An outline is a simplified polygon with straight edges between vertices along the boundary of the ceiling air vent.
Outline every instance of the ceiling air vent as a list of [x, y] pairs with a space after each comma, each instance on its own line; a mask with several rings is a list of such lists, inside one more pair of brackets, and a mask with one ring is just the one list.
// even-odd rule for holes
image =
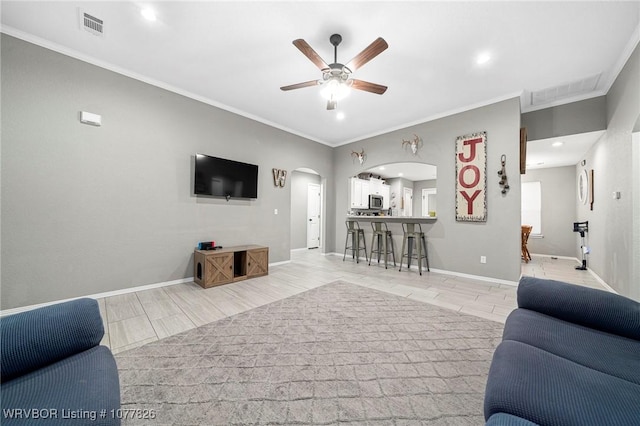
[[576, 81], [561, 85], [540, 90], [539, 91], [531, 92], [531, 106], [548, 104], [567, 98], [575, 97], [584, 94], [588, 94], [596, 89], [601, 73], [600, 73]]
[[104, 21], [92, 15], [82, 11], [80, 11], [80, 24], [81, 28], [83, 28], [87, 31], [95, 35], [100, 36], [104, 36]]

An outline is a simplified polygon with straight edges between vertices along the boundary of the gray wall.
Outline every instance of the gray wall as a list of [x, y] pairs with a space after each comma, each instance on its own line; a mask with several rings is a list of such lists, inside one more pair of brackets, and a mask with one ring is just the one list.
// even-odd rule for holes
[[308, 173], [298, 171], [294, 171], [291, 175], [291, 241], [290, 245], [291, 249], [307, 248], [307, 215], [308, 193], [308, 184], [312, 183], [317, 184], [321, 184], [321, 180], [320, 176]]
[[[438, 167], [438, 220], [423, 226], [428, 238], [431, 267], [461, 273], [517, 281], [520, 275], [520, 195], [519, 150], [520, 109], [518, 97], [484, 107], [407, 128], [342, 146], [334, 150], [334, 170], [336, 205], [335, 214], [337, 222], [343, 221], [347, 210], [347, 179], [369, 168], [393, 162], [423, 160]], [[456, 137], [479, 131], [487, 131], [487, 187], [488, 221], [483, 223], [464, 223], [455, 221], [455, 163], [454, 158]], [[507, 172], [511, 186], [509, 193], [504, 197], [500, 192], [497, 172], [500, 168], [500, 158], [503, 153], [507, 158]], [[415, 133], [425, 141], [418, 160], [402, 148], [401, 141], [411, 137]], [[351, 161], [350, 151], [364, 148], [368, 159], [362, 166]], [[336, 226], [336, 241], [341, 242], [338, 252], [342, 252], [345, 235], [345, 226]], [[487, 264], [481, 264], [479, 256], [487, 256]]]
[[[224, 246], [252, 243], [270, 246], [270, 263], [290, 259], [290, 186], [274, 188], [271, 168], [291, 170], [302, 167], [312, 168], [327, 178], [327, 207], [333, 210], [332, 149], [305, 139], [3, 34], [1, 47], [2, 133], [2, 222], [1, 273], [2, 309], [192, 277], [193, 248], [199, 240], [213, 240]], [[198, 152], [259, 165], [259, 199], [251, 201], [209, 199], [192, 196], [192, 167], [194, 153]], [[102, 114], [103, 127], [86, 126], [78, 121], [79, 110]], [[329, 247], [334, 247], [333, 231], [326, 236]], [[329, 219], [328, 228], [333, 229], [333, 219]]]
[[576, 257], [575, 249], [577, 234], [572, 231], [572, 225], [576, 220], [576, 183], [575, 166], [551, 168], [527, 170], [526, 174], [521, 176], [521, 182], [532, 182], [539, 181], [541, 186], [541, 221], [543, 238], [530, 238], [528, 244], [530, 253], [558, 256]]
[[[632, 196], [634, 170], [639, 166], [632, 163], [633, 156], [631, 132], [640, 115], [640, 47], [636, 46], [632, 55], [618, 76], [606, 97], [607, 105], [607, 131], [594, 145], [585, 157], [586, 167], [577, 166], [575, 180], [583, 169], [594, 170], [595, 178], [593, 212], [588, 207], [576, 201], [578, 220], [589, 220], [588, 245], [592, 248], [588, 260], [588, 266], [620, 294], [640, 300], [640, 281], [633, 279], [633, 254], [632, 233], [634, 220], [632, 213], [633, 209]], [[612, 196], [613, 191], [621, 191], [621, 198], [616, 200]]]
[[606, 97], [602, 96], [581, 101], [522, 114], [522, 126], [527, 128], [527, 135], [529, 141], [576, 134], [603, 130], [607, 128], [606, 113]]

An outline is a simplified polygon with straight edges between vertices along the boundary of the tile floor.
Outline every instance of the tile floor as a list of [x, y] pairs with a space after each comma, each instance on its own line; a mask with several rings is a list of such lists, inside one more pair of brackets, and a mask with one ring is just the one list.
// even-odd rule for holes
[[[270, 267], [269, 275], [236, 283], [205, 289], [192, 282], [99, 299], [100, 308], [105, 326], [105, 336], [102, 343], [117, 353], [232, 315], [338, 280], [342, 280], [465, 313], [504, 323], [507, 316], [516, 306], [516, 286], [507, 285], [429, 272], [420, 276], [415, 270], [399, 272], [395, 267], [387, 269], [374, 263], [370, 266], [362, 261], [358, 264], [348, 258], [344, 263], [341, 256], [321, 255], [318, 250], [293, 251], [291, 263]], [[575, 271], [575, 260], [534, 256], [529, 264], [522, 263], [522, 272], [526, 275], [556, 279], [597, 288], [603, 288], [589, 271]]]

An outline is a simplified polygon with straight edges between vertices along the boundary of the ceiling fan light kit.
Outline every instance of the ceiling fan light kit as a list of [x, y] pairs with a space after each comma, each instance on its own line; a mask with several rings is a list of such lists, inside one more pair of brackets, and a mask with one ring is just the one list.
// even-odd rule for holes
[[351, 84], [344, 80], [332, 78], [324, 83], [322, 88], [320, 92], [323, 98], [327, 100], [332, 100], [338, 101], [343, 99], [347, 97], [350, 92], [350, 88]]
[[352, 72], [361, 67], [389, 47], [384, 39], [378, 38], [349, 62], [346, 66], [337, 62], [337, 48], [343, 38], [338, 34], [333, 34], [329, 39], [334, 48], [334, 62], [329, 65], [315, 52], [307, 42], [302, 39], [293, 40], [293, 44], [323, 72], [322, 79], [309, 81], [281, 87], [281, 90], [286, 91], [319, 85], [324, 85], [320, 93], [327, 101], [327, 110], [333, 110], [337, 108], [337, 102], [348, 96], [351, 88], [381, 95], [386, 91], [387, 87], [385, 86], [351, 78]]

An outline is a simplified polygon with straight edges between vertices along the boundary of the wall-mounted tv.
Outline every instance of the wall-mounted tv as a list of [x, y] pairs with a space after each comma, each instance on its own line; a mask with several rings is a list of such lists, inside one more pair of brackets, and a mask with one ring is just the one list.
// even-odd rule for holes
[[215, 197], [257, 199], [258, 181], [258, 166], [256, 165], [209, 156], [201, 154], [195, 155], [194, 193], [197, 195], [205, 195]]

